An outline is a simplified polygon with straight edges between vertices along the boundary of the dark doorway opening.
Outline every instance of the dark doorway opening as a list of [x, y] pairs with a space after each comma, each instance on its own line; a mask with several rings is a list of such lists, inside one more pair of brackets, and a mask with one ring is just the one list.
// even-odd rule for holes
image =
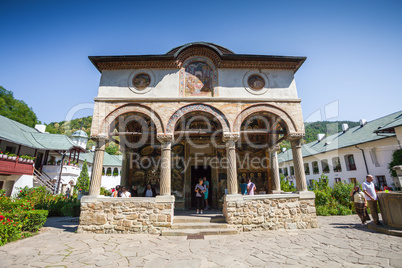
[[212, 192], [211, 194], [212, 189], [211, 170], [211, 166], [191, 166], [191, 207], [194, 208], [196, 207], [195, 187], [197, 185], [199, 178], [201, 178], [206, 177], [209, 182], [209, 191], [208, 198], [209, 206], [213, 207], [211, 203], [212, 199]]

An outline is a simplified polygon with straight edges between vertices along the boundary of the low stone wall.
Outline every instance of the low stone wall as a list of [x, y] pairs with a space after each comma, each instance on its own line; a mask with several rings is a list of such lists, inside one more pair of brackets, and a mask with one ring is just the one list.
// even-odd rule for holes
[[317, 218], [316, 220], [315, 197], [314, 192], [303, 192], [299, 194], [277, 194], [246, 196], [238, 195], [229, 195], [225, 196], [223, 207], [223, 212], [228, 224], [239, 229], [241, 231], [268, 230], [289, 229], [295, 229], [318, 228]]
[[81, 200], [81, 210], [80, 221], [77, 232], [82, 233], [99, 233], [103, 234], [118, 233], [146, 233], [159, 234], [162, 229], [166, 228], [170, 229], [173, 220], [174, 202], [174, 196], [158, 196], [155, 198], [137, 197], [131, 198], [120, 198], [100, 197], [84, 196]]

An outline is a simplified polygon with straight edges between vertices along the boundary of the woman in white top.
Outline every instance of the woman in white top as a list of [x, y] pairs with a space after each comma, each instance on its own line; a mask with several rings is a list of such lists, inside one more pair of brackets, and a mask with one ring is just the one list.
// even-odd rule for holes
[[367, 202], [364, 196], [364, 193], [361, 191], [359, 186], [357, 185], [355, 185], [354, 189], [351, 193], [351, 197], [353, 197], [354, 205], [356, 213], [357, 213], [361, 220], [363, 225], [364, 225], [367, 220], [370, 220], [370, 218], [367, 211]]
[[127, 191], [127, 188], [125, 187], [122, 188], [121, 197], [123, 198], [127, 198], [131, 197], [131, 193]]

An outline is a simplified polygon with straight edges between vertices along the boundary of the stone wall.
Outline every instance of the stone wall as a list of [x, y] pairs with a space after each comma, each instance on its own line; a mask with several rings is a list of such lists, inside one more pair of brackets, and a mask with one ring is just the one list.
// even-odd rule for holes
[[159, 234], [162, 229], [166, 228], [170, 229], [173, 220], [174, 200], [174, 196], [159, 196], [155, 198], [135, 197], [137, 198], [118, 198], [85, 196], [81, 200], [81, 211], [79, 227], [77, 232], [82, 233], [99, 233], [103, 234], [118, 233], [146, 233]]
[[225, 195], [223, 212], [225, 216], [227, 223], [237, 228], [241, 231], [268, 230], [289, 229], [295, 229], [318, 228], [317, 218], [316, 220], [315, 197], [314, 192], [306, 192], [299, 194], [281, 194], [259, 195], [250, 196], [234, 195]]

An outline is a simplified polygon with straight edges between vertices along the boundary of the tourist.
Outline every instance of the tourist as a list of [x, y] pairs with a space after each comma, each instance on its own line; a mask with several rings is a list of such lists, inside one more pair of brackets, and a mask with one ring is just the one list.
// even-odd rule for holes
[[67, 188], [65, 194], [65, 195], [68, 199], [70, 196], [70, 188]]
[[209, 185], [209, 180], [208, 182], [206, 177], [204, 177], [203, 180], [204, 188], [205, 186], [206, 190], [204, 194], [205, 208], [205, 210], [208, 210], [210, 208], [208, 202]]
[[148, 184], [146, 189], [144, 191], [143, 196], [146, 197], [156, 197], [156, 193], [155, 188], [150, 185], [152, 184]]
[[256, 187], [255, 185], [251, 180], [251, 178], [249, 178], [247, 186], [247, 191], [248, 195], [254, 195], [255, 189], [256, 191]]
[[198, 183], [195, 188], [196, 196], [196, 202], [197, 214], [199, 214], [199, 213], [203, 214], [204, 202], [204, 196], [206, 189], [206, 188], [203, 184], [203, 178], [200, 178]]
[[351, 191], [351, 196], [353, 199], [355, 210], [360, 218], [363, 226], [367, 220], [370, 220], [370, 218], [367, 211], [367, 202], [364, 196], [364, 193], [361, 191], [359, 186], [357, 185], [355, 185], [355, 186], [352, 192]]
[[116, 190], [112, 192], [111, 198], [112, 197], [120, 197], [120, 185], [116, 185], [116, 189], [115, 187]]
[[242, 195], [247, 195], [247, 182], [246, 184], [244, 177], [243, 179], [242, 177], [240, 186], [241, 192]]
[[127, 188], [123, 186], [122, 189], [121, 196], [119, 196], [123, 198], [127, 198], [131, 197], [131, 194], [128, 190], [127, 192]]
[[369, 209], [370, 207], [370, 212], [373, 220], [376, 225], [381, 225], [380, 221], [379, 221], [377, 205], [377, 195], [375, 190], [375, 186], [373, 182], [373, 178], [370, 174], [366, 176], [366, 181], [362, 183], [363, 191], [364, 195], [365, 193], [365, 198], [367, 201]]
[[138, 196], [137, 186], [133, 185], [130, 191], [131, 195], [131, 197], [138, 197], [139, 195]]

